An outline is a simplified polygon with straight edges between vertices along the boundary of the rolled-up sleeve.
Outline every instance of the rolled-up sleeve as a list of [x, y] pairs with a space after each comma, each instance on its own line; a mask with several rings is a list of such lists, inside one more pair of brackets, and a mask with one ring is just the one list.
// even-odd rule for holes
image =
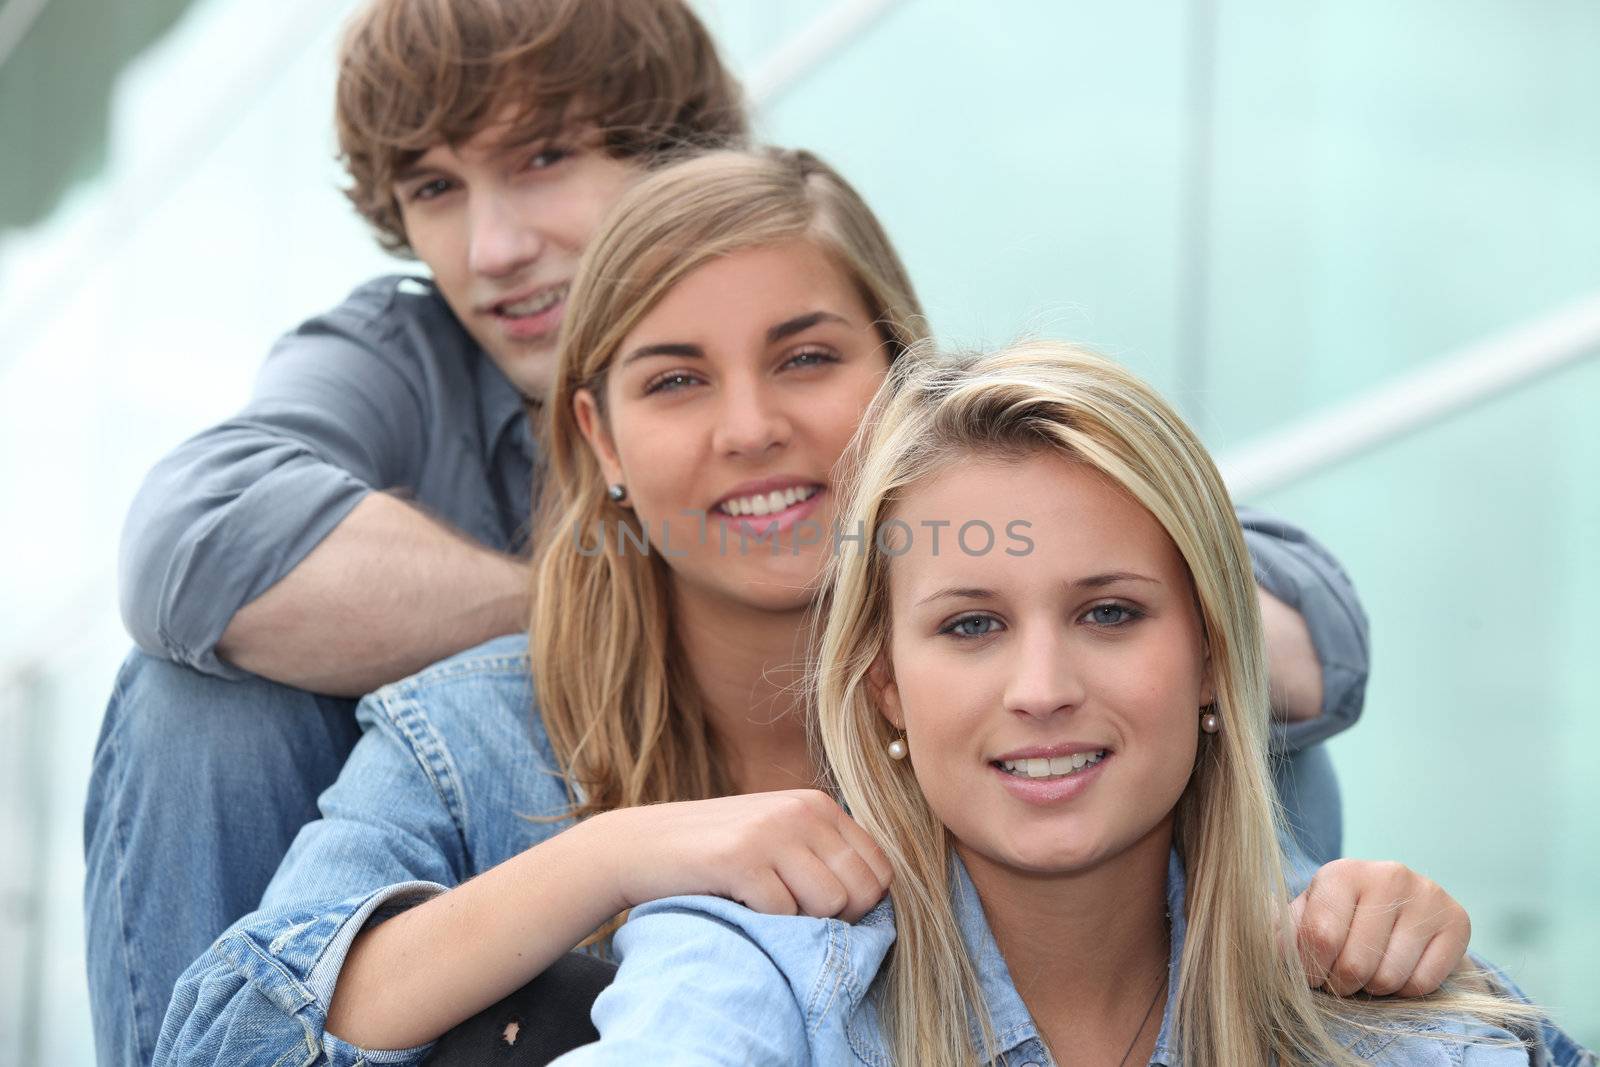
[[324, 817], [303, 827], [264, 896], [261, 909], [234, 923], [177, 981], [157, 1045], [155, 1061], [159, 1065], [321, 1063], [333, 1065], [420, 1063], [431, 1046], [389, 1051], [357, 1048], [326, 1032], [327, 1011], [352, 942], [361, 930], [461, 883], [469, 872], [458, 784], [442, 771], [450, 757], [431, 735], [428, 719], [403, 698], [390, 700], [381, 692], [364, 700], [358, 712], [366, 729], [337, 781], [319, 800]]
[[1295, 610], [1303, 617], [1321, 666], [1323, 685], [1322, 713], [1313, 719], [1291, 723], [1274, 723], [1273, 746], [1277, 752], [1297, 752], [1351, 727], [1361, 714], [1370, 666], [1369, 622], [1350, 579], [1332, 553], [1297, 526], [1254, 509], [1240, 507], [1238, 514], [1258, 585]]
[[374, 331], [372, 319], [344, 309], [312, 321], [280, 341], [264, 365], [251, 400], [240, 414], [188, 440], [156, 465], [137, 494], [124, 527], [119, 561], [119, 594], [124, 623], [143, 649], [214, 675], [237, 678], [242, 672], [218, 659], [214, 647], [236, 612], [287, 574], [372, 490], [415, 484], [422, 462], [426, 411], [420, 371]]

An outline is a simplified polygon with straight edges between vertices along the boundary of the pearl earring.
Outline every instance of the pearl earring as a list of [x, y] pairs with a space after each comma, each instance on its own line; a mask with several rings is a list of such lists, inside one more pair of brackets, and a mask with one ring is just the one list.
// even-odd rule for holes
[[888, 747], [888, 753], [891, 759], [898, 761], [902, 760], [908, 755], [908, 750], [905, 739], [901, 736], [892, 741]]
[[1215, 734], [1219, 732], [1221, 724], [1220, 717], [1215, 709], [1215, 705], [1210, 705], [1201, 717], [1200, 722], [1202, 731], [1208, 734]]
[[627, 497], [627, 491], [625, 487], [622, 483], [614, 483], [609, 486], [607, 491], [609, 499], [615, 503], [620, 503]]

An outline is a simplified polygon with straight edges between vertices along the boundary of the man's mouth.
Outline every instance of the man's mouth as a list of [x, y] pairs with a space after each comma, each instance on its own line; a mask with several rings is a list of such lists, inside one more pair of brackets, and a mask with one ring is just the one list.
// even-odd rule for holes
[[514, 319], [531, 317], [547, 311], [564, 300], [570, 287], [570, 283], [564, 283], [546, 288], [535, 293], [512, 302], [503, 302], [493, 305], [491, 310], [496, 315]]
[[790, 486], [786, 489], [729, 498], [718, 503], [714, 509], [721, 513], [733, 517], [761, 517], [777, 513], [813, 497], [823, 489], [820, 484]]

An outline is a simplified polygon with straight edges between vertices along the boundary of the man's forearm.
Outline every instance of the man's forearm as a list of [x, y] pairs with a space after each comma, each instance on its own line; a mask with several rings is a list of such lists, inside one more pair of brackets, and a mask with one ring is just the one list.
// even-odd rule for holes
[[1258, 587], [1269, 673], [1270, 700], [1274, 718], [1284, 722], [1297, 722], [1315, 718], [1322, 713], [1323, 693], [1322, 669], [1306, 623], [1295, 609]]
[[279, 682], [323, 693], [356, 697], [490, 638], [522, 629], [528, 623], [528, 564], [486, 548], [394, 497], [374, 492], [365, 497], [324, 540], [282, 579], [234, 615], [217, 646], [218, 654], [239, 667]]

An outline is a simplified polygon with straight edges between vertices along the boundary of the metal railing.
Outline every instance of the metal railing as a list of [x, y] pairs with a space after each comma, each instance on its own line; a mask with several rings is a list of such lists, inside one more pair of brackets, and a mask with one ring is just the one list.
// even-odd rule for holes
[[1582, 360], [1600, 354], [1600, 293], [1553, 313], [1467, 347], [1363, 395], [1266, 436], [1220, 459], [1218, 464], [1235, 494], [1248, 496], [1264, 494], [1312, 476], [1359, 455], [1456, 416], [1469, 409]]

